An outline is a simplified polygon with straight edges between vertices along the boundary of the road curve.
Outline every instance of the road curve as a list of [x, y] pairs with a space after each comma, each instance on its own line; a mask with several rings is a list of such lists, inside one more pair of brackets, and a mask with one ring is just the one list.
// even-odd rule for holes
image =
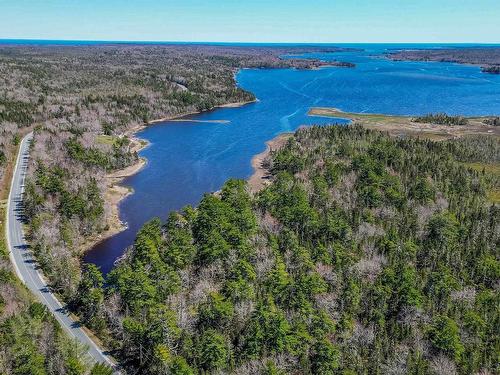
[[19, 278], [37, 298], [41, 302], [46, 306], [72, 338], [76, 339], [87, 347], [90, 358], [93, 362], [105, 363], [113, 367], [115, 366], [114, 361], [93, 342], [82, 328], [79, 322], [71, 318], [66, 310], [52, 293], [38, 271], [36, 263], [26, 242], [23, 231], [22, 198], [24, 190], [24, 184], [29, 158], [29, 146], [34, 134], [29, 132], [22, 140], [14, 169], [7, 205], [6, 222], [6, 235], [11, 261]]

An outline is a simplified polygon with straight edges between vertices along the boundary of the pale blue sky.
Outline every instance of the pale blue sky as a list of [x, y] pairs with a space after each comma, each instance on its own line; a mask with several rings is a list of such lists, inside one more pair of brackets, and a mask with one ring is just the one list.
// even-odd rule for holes
[[0, 38], [104, 40], [159, 41], [281, 42], [474, 42], [500, 43], [500, 0], [168, 0], [0, 0]]

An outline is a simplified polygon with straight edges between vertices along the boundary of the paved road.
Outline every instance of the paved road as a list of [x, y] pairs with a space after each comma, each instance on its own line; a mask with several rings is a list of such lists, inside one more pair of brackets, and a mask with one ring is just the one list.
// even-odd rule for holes
[[8, 199], [7, 208], [6, 234], [11, 260], [15, 268], [16, 274], [21, 280], [42, 303], [46, 305], [66, 331], [69, 333], [70, 337], [75, 338], [88, 347], [88, 352], [93, 362], [103, 362], [113, 366], [114, 364], [111, 358], [102, 351], [98, 347], [87, 335], [78, 322], [72, 319], [57, 299], [50, 291], [47, 285], [40, 276], [35, 262], [24, 238], [22, 219], [22, 195], [24, 191], [24, 184], [29, 156], [29, 144], [33, 137], [32, 132], [24, 137], [21, 143], [19, 152], [14, 171], [10, 192]]

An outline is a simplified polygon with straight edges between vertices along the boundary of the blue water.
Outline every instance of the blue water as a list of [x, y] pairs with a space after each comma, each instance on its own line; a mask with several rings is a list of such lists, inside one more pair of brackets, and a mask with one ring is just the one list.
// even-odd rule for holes
[[241, 70], [237, 76], [237, 82], [243, 88], [256, 94], [260, 101], [240, 108], [224, 109], [189, 117], [194, 120], [226, 120], [230, 123], [167, 122], [149, 127], [137, 135], [151, 142], [151, 146], [140, 153], [149, 160], [147, 166], [139, 173], [125, 180], [123, 184], [134, 189], [135, 193], [123, 201], [120, 207], [122, 220], [128, 224], [127, 230], [99, 244], [87, 254], [85, 261], [96, 263], [107, 273], [126, 247], [132, 244], [137, 230], [148, 220], [156, 216], [166, 218], [171, 210], [177, 210], [187, 204], [196, 205], [204, 193], [218, 190], [227, 178], [248, 178], [251, 174], [251, 157], [265, 149], [265, 142], [281, 132], [292, 131], [303, 125], [333, 123], [332, 119], [307, 117], [308, 108], [315, 106], [331, 106], [345, 111], [409, 115], [443, 112], [451, 114], [472, 115], [500, 114], [500, 76], [481, 73], [479, 68], [448, 63], [394, 62], [383, 58], [382, 54], [388, 49], [401, 48], [397, 46], [363, 45], [364, 51], [327, 54], [311, 54], [307, 57], [329, 60], [351, 61], [358, 65], [355, 69], [327, 68], [312, 71], [287, 69], [275, 70]]

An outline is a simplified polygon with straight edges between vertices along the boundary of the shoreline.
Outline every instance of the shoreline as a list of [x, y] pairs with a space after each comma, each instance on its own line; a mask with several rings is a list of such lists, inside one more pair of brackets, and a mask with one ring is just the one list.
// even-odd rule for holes
[[[479, 120], [489, 116], [468, 118], [474, 122], [470, 126], [453, 127], [418, 123], [414, 123], [409, 116], [395, 116], [379, 114], [348, 113], [334, 107], [312, 107], [308, 113], [308, 116], [330, 118], [335, 117], [347, 119], [354, 123], [359, 123], [366, 128], [377, 130], [387, 131], [393, 135], [402, 136], [408, 135], [429, 138], [435, 140], [454, 138], [467, 134], [488, 133], [495, 136], [500, 129], [479, 123]], [[134, 165], [112, 172], [106, 176], [108, 187], [104, 198], [110, 205], [110, 215], [107, 221], [107, 230], [85, 241], [81, 247], [83, 255], [101, 242], [127, 229], [126, 224], [121, 221], [119, 206], [124, 199], [133, 194], [132, 190], [120, 184], [125, 178], [135, 175], [147, 165], [147, 159], [140, 157]], [[263, 165], [270, 153], [282, 147], [295, 132], [287, 132], [280, 134], [266, 142], [266, 149], [262, 152], [253, 156], [251, 163], [254, 172], [247, 180], [249, 188], [252, 194], [256, 194], [270, 182], [267, 168]], [[191, 112], [153, 120], [147, 123], [135, 126], [125, 132], [124, 135], [130, 137], [132, 144], [132, 151], [139, 152], [149, 146], [148, 142], [140, 138], [136, 134], [149, 126], [168, 121], [186, 122], [191, 121], [184, 117], [203, 113], [222, 108], [236, 108], [259, 101], [255, 100], [246, 102], [229, 103], [215, 107], [208, 111]], [[209, 123], [222, 123], [223, 120], [213, 120]]]
[[455, 64], [473, 67], [478, 67], [483, 74], [500, 74], [500, 62], [498, 54], [492, 53], [485, 47], [477, 46], [469, 50], [465, 54], [463, 49], [451, 46], [441, 50], [431, 49], [403, 49], [394, 52], [386, 53], [385, 57], [392, 61], [411, 62], [430, 62]]
[[285, 145], [289, 138], [293, 136], [293, 131], [280, 134], [266, 142], [266, 149], [252, 158], [251, 163], [253, 169], [253, 173], [247, 180], [250, 191], [254, 194], [258, 193], [270, 183], [270, 177], [268, 173], [268, 169], [265, 165], [265, 161], [272, 152], [279, 149]]
[[[496, 137], [500, 137], [500, 127], [491, 126], [484, 123], [482, 121], [493, 116], [485, 116], [467, 117], [469, 124], [460, 126], [452, 126], [421, 123], [414, 122], [412, 116], [392, 115], [361, 113], [349, 113], [333, 107], [311, 107], [307, 115], [312, 117], [335, 118], [342, 118], [350, 121], [351, 124], [356, 123], [366, 128], [381, 131], [385, 131], [394, 136], [413, 136], [431, 139], [432, 140], [440, 140], [458, 138], [469, 135], [486, 135]], [[262, 152], [254, 156], [251, 161], [253, 173], [247, 180], [251, 193], [256, 194], [270, 183], [270, 177], [267, 166], [265, 164], [266, 160], [272, 151], [276, 151], [285, 145], [288, 140], [293, 136], [294, 132], [286, 132], [280, 134], [266, 142], [266, 149]]]
[[[128, 177], [133, 176], [145, 167], [147, 163], [147, 158], [139, 157], [136, 163], [124, 168], [108, 174], [105, 177], [107, 187], [104, 195], [104, 199], [109, 205], [110, 213], [106, 221], [106, 229], [102, 232], [94, 236], [88, 237], [80, 247], [82, 255], [84, 254], [103, 241], [127, 229], [127, 225], [120, 218], [120, 213], [119, 206], [122, 201], [130, 195], [133, 194], [133, 190], [125, 186], [121, 185], [121, 182]], [[131, 141], [134, 142], [134, 151], [138, 152], [149, 146], [149, 143], [145, 143], [143, 139], [135, 138]]]
[[[100, 243], [118, 234], [127, 229], [127, 225], [120, 218], [120, 203], [135, 191], [121, 184], [123, 180], [136, 174], [142, 170], [147, 164], [147, 159], [140, 156], [136, 163], [121, 169], [111, 172], [105, 176], [107, 187], [104, 198], [109, 205], [110, 209], [110, 213], [106, 225], [107, 229], [100, 233], [87, 239], [80, 246], [80, 251], [82, 255], [89, 251]], [[124, 132], [122, 136], [129, 136], [131, 143], [131, 151], [138, 153], [151, 145], [147, 140], [137, 137], [137, 133], [145, 129], [150, 126], [160, 123], [169, 121], [186, 122], [190, 119], [182, 119], [188, 116], [199, 114], [222, 108], [238, 108], [253, 103], [258, 102], [258, 98], [252, 101], [229, 103], [217, 106], [208, 111], [197, 111], [175, 115], [153, 120], [146, 123], [134, 126]]]
[[[195, 115], [201, 114], [224, 108], [237, 108], [242, 107], [246, 105], [259, 102], [257, 98], [250, 101], [246, 101], [230, 103], [218, 105], [208, 110], [196, 111], [186, 112], [188, 113], [174, 115], [152, 120], [144, 124], [137, 126], [133, 132], [135, 133], [151, 125], [169, 121], [176, 121], [183, 120], [185, 117]], [[189, 118], [184, 120], [189, 121]]]

